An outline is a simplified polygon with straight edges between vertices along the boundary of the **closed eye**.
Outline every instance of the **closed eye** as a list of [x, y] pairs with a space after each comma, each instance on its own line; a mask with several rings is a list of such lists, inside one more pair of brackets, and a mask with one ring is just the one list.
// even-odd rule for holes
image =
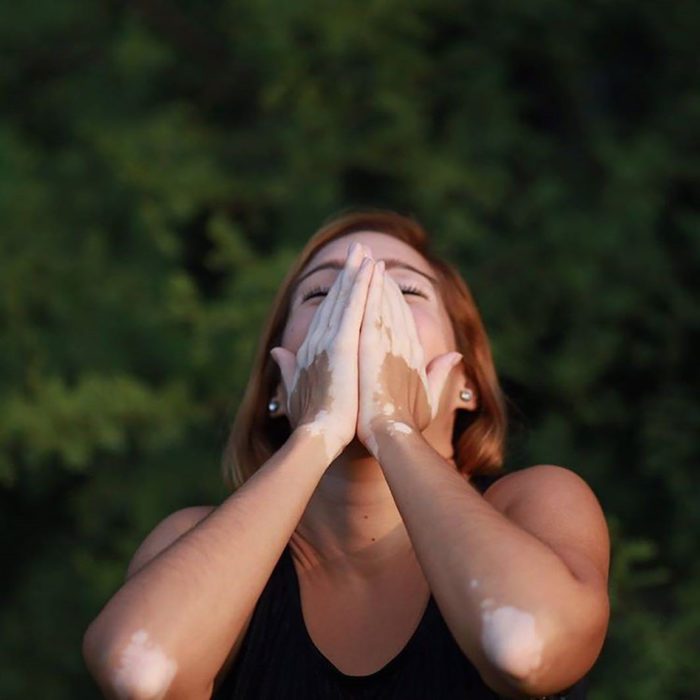
[[[305, 294], [302, 299], [302, 303], [312, 298], [320, 296], [324, 296], [329, 292], [329, 287], [314, 287]], [[410, 285], [398, 285], [404, 294], [410, 294], [420, 296], [427, 299], [427, 295], [418, 288]]]

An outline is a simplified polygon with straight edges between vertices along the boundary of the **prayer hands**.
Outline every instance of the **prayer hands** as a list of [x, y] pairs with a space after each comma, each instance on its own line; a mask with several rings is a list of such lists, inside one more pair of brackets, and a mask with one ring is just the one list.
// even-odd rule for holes
[[329, 464], [355, 436], [358, 407], [358, 347], [360, 327], [374, 261], [365, 256], [366, 250], [360, 245], [351, 245], [344, 266], [315, 312], [303, 342], [295, 354], [280, 346], [271, 349], [271, 356], [279, 366], [284, 387], [284, 406], [291, 426], [294, 430], [301, 429], [323, 438]]
[[344, 265], [315, 312], [302, 343], [295, 354], [282, 345], [272, 349], [271, 356], [279, 366], [283, 385], [283, 405], [292, 429], [301, 429], [322, 437], [330, 463], [356, 436], [373, 455], [377, 455], [376, 436], [383, 432], [393, 437], [425, 429], [436, 415], [444, 385], [451, 370], [462, 357], [458, 352], [448, 352], [433, 359], [426, 368], [423, 350], [411, 310], [396, 282], [385, 271], [383, 262], [375, 263], [368, 249], [357, 242], [349, 247]]

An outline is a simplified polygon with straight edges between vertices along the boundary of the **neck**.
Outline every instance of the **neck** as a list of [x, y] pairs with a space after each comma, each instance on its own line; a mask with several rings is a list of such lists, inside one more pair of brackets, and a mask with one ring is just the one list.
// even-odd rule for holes
[[[377, 461], [356, 438], [345, 449], [328, 468], [320, 480], [292, 537], [291, 546], [302, 570], [310, 573], [317, 569], [326, 575], [337, 575], [346, 581], [351, 578], [365, 581], [392, 570], [414, 557], [412, 544], [381, 467]], [[433, 445], [453, 466], [451, 445], [448, 440], [446, 445]]]

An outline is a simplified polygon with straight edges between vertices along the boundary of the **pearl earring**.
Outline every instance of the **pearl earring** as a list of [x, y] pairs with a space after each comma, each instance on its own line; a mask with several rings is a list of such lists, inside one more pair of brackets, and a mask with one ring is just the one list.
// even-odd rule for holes
[[268, 406], [268, 412], [271, 414], [275, 412], [279, 409], [280, 404], [278, 400], [273, 398], [269, 401]]
[[459, 395], [461, 400], [467, 402], [471, 401], [473, 397], [473, 392], [469, 389], [464, 389], [462, 390], [461, 390]]

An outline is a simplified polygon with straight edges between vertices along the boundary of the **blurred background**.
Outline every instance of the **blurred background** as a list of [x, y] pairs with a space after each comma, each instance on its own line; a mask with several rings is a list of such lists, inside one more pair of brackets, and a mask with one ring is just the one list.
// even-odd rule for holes
[[435, 248], [458, 266], [479, 303], [512, 413], [507, 470], [539, 463], [565, 464], [591, 483], [607, 515], [613, 540], [611, 626], [603, 653], [591, 674], [593, 700], [696, 698], [700, 589], [697, 541], [700, 522], [697, 437], [700, 432], [698, 350], [700, 311], [696, 294], [700, 255], [700, 58], [700, 4], [643, 0], [375, 1], [370, 3], [266, 0], [39, 0], [0, 4], [0, 525], [3, 535], [0, 628], [0, 698], [99, 698], [80, 657], [81, 634], [120, 584], [137, 543], [169, 512], [189, 505], [219, 503], [227, 496], [220, 475], [220, 455], [245, 382], [263, 316], [293, 256], [323, 220], [349, 206], [380, 206], [413, 215], [431, 232]]

